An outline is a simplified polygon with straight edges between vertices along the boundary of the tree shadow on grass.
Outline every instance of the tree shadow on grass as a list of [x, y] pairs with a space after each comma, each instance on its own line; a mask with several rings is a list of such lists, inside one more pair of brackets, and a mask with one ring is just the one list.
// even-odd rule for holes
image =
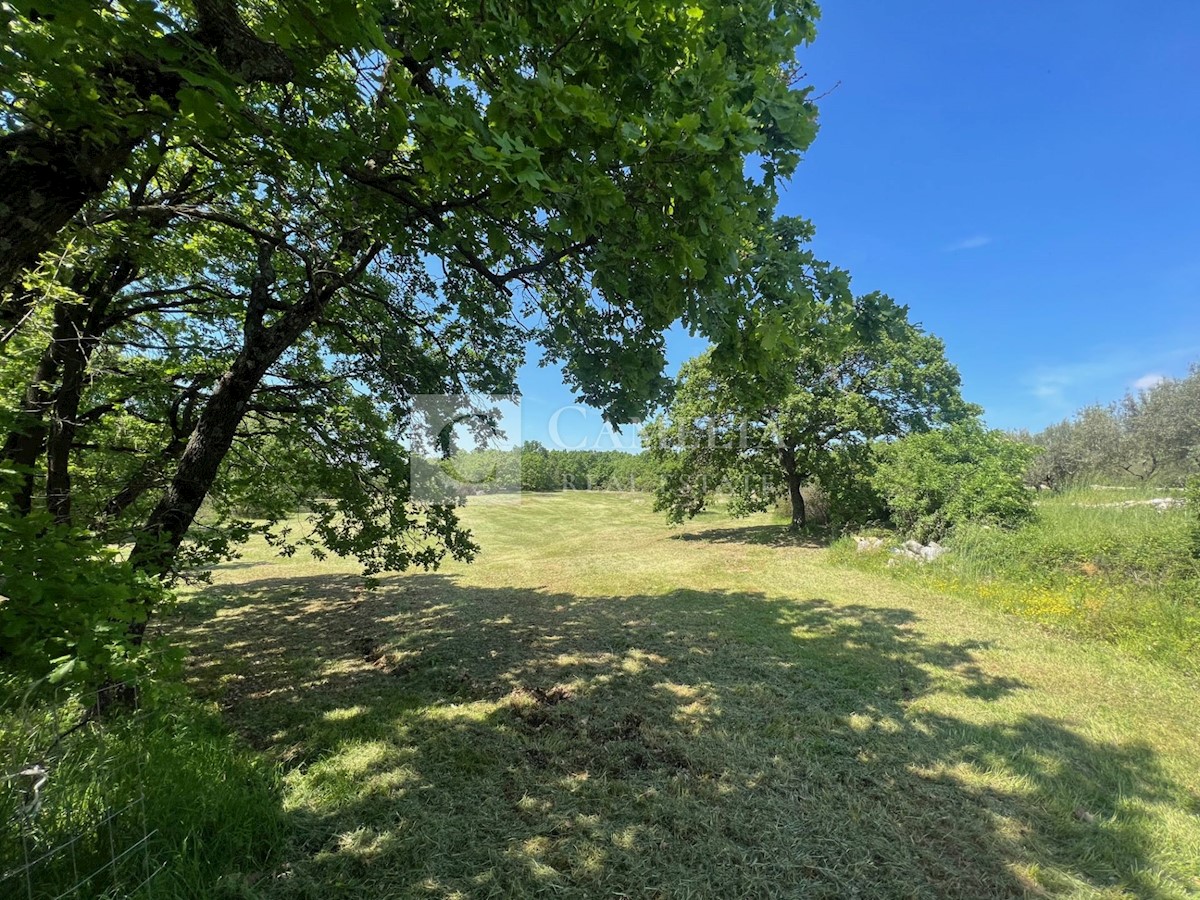
[[[678, 591], [662, 596], [598, 597], [463, 585], [450, 576], [395, 578], [368, 592], [353, 578], [270, 579], [207, 591], [216, 613], [189, 631], [195, 689], [219, 701], [235, 728], [287, 767], [292, 845], [274, 877], [253, 889], [269, 896], [338, 897], [467, 896], [905, 896], [1006, 897], [1058, 889], [1125, 890], [1144, 897], [1185, 895], [1184, 875], [1169, 870], [1154, 839], [1155, 805], [1188, 803], [1144, 743], [1098, 744], [1046, 716], [993, 722], [986, 703], [1023, 689], [1019, 681], [987, 675], [978, 658], [985, 645], [930, 642], [910, 611], [812, 600], [780, 601], [752, 593]], [[959, 698], [953, 716], [934, 698]]]
[[747, 544], [790, 547], [820, 548], [827, 547], [832, 539], [827, 531], [810, 528], [799, 531], [793, 531], [786, 525], [755, 525], [753, 526], [710, 528], [700, 531], [683, 532], [672, 536], [674, 540], [727, 544]]

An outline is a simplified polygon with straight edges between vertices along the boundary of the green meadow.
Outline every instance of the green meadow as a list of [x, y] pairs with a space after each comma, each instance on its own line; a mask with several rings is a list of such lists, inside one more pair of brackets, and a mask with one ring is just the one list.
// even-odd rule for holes
[[[1186, 897], [1200, 895], [1200, 710], [1191, 676], [1102, 641], [1075, 637], [992, 605], [881, 572], [845, 567], [821, 544], [792, 536], [771, 516], [736, 521], [712, 512], [681, 528], [665, 528], [644, 494], [580, 493], [474, 499], [464, 513], [485, 551], [476, 563], [364, 583], [349, 563], [274, 558], [263, 545], [216, 569], [214, 583], [183, 602], [171, 629], [190, 649], [186, 680], [201, 704], [233, 733], [237, 757], [270, 765], [274, 781], [250, 780], [245, 798], [229, 797], [225, 825], [254, 831], [254, 817], [266, 817], [255, 852], [214, 862], [206, 890], [191, 890], [186, 872], [159, 882], [179, 894], [269, 897]], [[199, 854], [223, 829], [195, 834]]]

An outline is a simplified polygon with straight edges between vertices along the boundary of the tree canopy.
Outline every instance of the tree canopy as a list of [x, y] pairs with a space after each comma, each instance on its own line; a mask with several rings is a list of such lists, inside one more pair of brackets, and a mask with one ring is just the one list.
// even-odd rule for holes
[[[409, 493], [405, 439], [417, 394], [512, 394], [527, 344], [561, 367], [578, 396], [617, 423], [641, 416], [664, 396], [663, 331], [677, 320], [712, 339], [718, 356], [761, 368], [785, 321], [809, 316], [810, 296], [786, 291], [788, 279], [814, 265], [802, 247], [811, 229], [800, 220], [775, 219], [776, 192], [816, 133], [816, 109], [800, 80], [794, 53], [814, 35], [816, 7], [808, 1], [745, 3], [488, 2], [468, 8], [435, 2], [240, 4], [234, 0], [136, 1], [118, 5], [9, 3], [0, 87], [0, 181], [5, 187], [0, 229], [0, 422], [15, 515], [47, 514], [57, 527], [82, 529], [101, 542], [128, 545], [137, 571], [171, 575], [228, 553], [236, 542], [258, 529], [288, 552], [300, 544], [359, 557], [369, 573], [473, 554], [450, 503], [418, 503]], [[302, 533], [283, 522], [289, 494], [303, 495], [314, 518]]]
[[819, 315], [804, 329], [794, 328], [788, 341], [773, 344], [771, 368], [765, 372], [748, 372], [724, 365], [711, 351], [683, 365], [668, 413], [647, 429], [645, 438], [662, 471], [655, 504], [675, 523], [699, 513], [717, 491], [729, 493], [731, 511], [743, 514], [768, 508], [784, 495], [790, 499], [793, 527], [802, 527], [807, 520], [801, 486], [815, 481], [836, 492], [852, 490], [872, 440], [896, 437], [969, 417], [978, 411], [960, 398], [958, 370], [946, 360], [942, 342], [908, 320], [907, 310], [880, 294], [870, 294], [851, 301], [841, 294], [829, 297]]

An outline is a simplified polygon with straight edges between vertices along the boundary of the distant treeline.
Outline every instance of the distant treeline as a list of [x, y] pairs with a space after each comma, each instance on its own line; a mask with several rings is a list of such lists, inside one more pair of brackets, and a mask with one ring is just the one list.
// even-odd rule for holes
[[1184, 379], [1167, 379], [1145, 389], [1127, 394], [1121, 401], [1105, 406], [1097, 405], [1084, 408], [1072, 417], [1037, 433], [1019, 432], [1014, 436], [1044, 449], [1034, 461], [1029, 474], [1030, 484], [1059, 490], [1072, 485], [1095, 482], [1178, 486], [1200, 471], [1200, 365], [1194, 365]]
[[458, 453], [442, 462], [443, 469], [468, 492], [489, 493], [521, 490], [537, 492], [574, 490], [654, 491], [657, 478], [651, 459], [646, 455], [620, 451], [562, 450], [550, 449], [532, 441], [512, 450], [477, 450]]

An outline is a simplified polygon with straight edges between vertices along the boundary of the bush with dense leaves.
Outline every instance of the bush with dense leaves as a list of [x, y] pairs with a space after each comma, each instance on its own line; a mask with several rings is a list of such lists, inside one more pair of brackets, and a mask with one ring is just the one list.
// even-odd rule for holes
[[22, 516], [6, 505], [0, 507], [0, 668], [33, 679], [47, 678], [52, 683], [71, 681], [93, 684], [126, 678], [138, 672], [143, 662], [140, 643], [131, 635], [131, 625], [145, 621], [147, 609], [162, 604], [168, 592], [158, 579], [139, 571], [86, 531], [57, 524], [42, 510]]
[[956, 526], [967, 523], [1013, 528], [1033, 518], [1033, 495], [1024, 482], [1024, 474], [1038, 450], [995, 431], [991, 431], [972, 421], [921, 434], [913, 434], [895, 442], [879, 446], [876, 451], [878, 465], [870, 481], [886, 502], [890, 517], [900, 530], [923, 540], [940, 539]]

